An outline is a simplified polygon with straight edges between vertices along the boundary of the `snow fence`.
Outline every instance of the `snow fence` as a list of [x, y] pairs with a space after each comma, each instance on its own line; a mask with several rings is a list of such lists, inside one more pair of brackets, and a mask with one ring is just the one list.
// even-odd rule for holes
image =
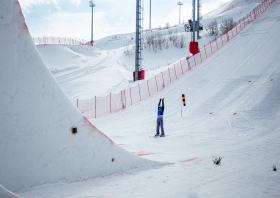
[[241, 6], [247, 3], [261, 3], [264, 1], [262, 0], [241, 0], [241, 1], [235, 4], [234, 4], [231, 6], [227, 8], [220, 13], [221, 14], [233, 9]]
[[188, 71], [202, 62], [218, 50], [233, 38], [239, 33], [248, 25], [265, 11], [275, 0], [263, 0], [260, 4], [238, 22], [229, 30], [226, 31], [203, 47], [198, 54], [182, 59], [178, 62], [169, 68], [165, 71], [160, 73], [153, 78], [146, 81], [134, 87], [124, 90], [117, 94], [111, 94], [107, 96], [103, 97], [96, 97], [86, 100], [76, 100], [72, 103], [81, 111], [83, 115], [90, 119], [91, 118], [95, 118], [111, 113], [115, 112], [133, 105], [141, 101], [146, 99], [151, 96], [160, 91]]
[[50, 37], [33, 37], [32, 39], [36, 46], [37, 45], [47, 45], [51, 44], [68, 45], [84, 45], [93, 46], [93, 44], [89, 41], [87, 41], [83, 39], [74, 39], [70, 37], [71, 38]]

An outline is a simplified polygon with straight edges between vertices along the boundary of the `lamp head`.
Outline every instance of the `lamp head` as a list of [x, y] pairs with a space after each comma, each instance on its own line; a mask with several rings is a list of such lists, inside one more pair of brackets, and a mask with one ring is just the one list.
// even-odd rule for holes
[[89, 6], [91, 7], [95, 7], [95, 3], [93, 2], [92, 1], [92, 0], [89, 1]]

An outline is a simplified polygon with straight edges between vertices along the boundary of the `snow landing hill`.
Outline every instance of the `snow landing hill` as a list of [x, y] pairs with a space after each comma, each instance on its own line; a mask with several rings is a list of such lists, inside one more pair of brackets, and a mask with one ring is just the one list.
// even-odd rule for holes
[[[0, 138], [0, 184], [12, 191], [16, 191], [33, 186], [63, 181], [75, 181], [95, 177], [107, 175], [126, 170], [147, 165], [159, 164], [139, 157], [126, 151], [117, 145], [88, 121], [73, 105], [64, 93], [50, 73], [37, 50], [33, 42], [22, 14], [20, 6], [17, 0], [2, 0], [0, 8], [0, 40], [1, 44], [0, 51], [1, 68], [0, 77], [0, 82], [1, 86], [0, 91], [0, 124], [2, 128]], [[77, 134], [72, 135], [72, 127], [77, 127]]]

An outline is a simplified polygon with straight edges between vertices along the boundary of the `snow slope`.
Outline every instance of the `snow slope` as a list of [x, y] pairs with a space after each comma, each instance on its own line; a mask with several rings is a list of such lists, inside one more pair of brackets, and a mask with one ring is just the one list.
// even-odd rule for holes
[[[137, 85], [139, 82], [132, 83], [133, 77], [132, 73], [135, 68], [134, 60], [135, 62], [134, 52], [128, 56], [123, 53], [126, 45], [132, 46], [135, 42], [134, 37], [134, 33], [126, 33], [128, 34], [113, 35], [95, 41], [93, 48], [86, 46], [63, 46], [55, 45], [37, 46], [38, 49], [48, 67], [69, 98], [73, 101], [77, 99], [86, 100], [98, 96], [106, 96], [112, 93], [118, 93], [123, 90]], [[149, 79], [172, 66], [177, 61], [190, 55], [188, 45], [191, 38], [191, 33], [186, 33], [183, 26], [172, 28], [177, 31], [179, 36], [183, 35], [186, 36], [186, 47], [181, 49], [175, 47], [171, 47], [155, 53], [148, 50], [144, 50], [143, 55], [143, 68], [146, 72], [146, 79]], [[201, 21], [204, 27], [207, 28], [207, 24], [216, 19], [219, 23], [223, 18], [232, 17], [236, 22], [258, 5], [254, 3], [249, 3], [225, 13], [211, 16]], [[202, 39], [198, 40], [200, 48], [207, 43], [215, 38], [207, 35], [205, 31], [201, 33]], [[220, 13], [224, 9], [218, 8], [216, 13]], [[167, 32], [170, 30], [163, 30], [160, 32]], [[231, 3], [236, 3], [236, 0]]]
[[[106, 175], [131, 169], [132, 168], [158, 164], [158, 163], [144, 159], [126, 151], [117, 145], [88, 121], [73, 105], [59, 86], [45, 65], [34, 44], [28, 30], [19, 4], [17, 0], [5, 0], [1, 1], [0, 12], [0, 40], [1, 44], [0, 51], [1, 68], [0, 77], [0, 82], [1, 86], [0, 91], [0, 124], [2, 128], [0, 138], [0, 184], [12, 191], [18, 191], [33, 186], [62, 181], [76, 181]], [[77, 127], [78, 133], [73, 135], [71, 131], [71, 127]]]
[[18, 196], [6, 189], [1, 185], [0, 186], [0, 197], [3, 198], [21, 198]]
[[[72, 197], [76, 198], [97, 197], [182, 197], [248, 198], [279, 197], [280, 193], [279, 182], [279, 171], [272, 171], [272, 165], [280, 166], [280, 123], [280, 88], [280, 42], [279, 37], [280, 1], [276, 0], [269, 8], [226, 45], [201, 64], [185, 74], [180, 78], [160, 92], [150, 98], [122, 111], [91, 120], [93, 124], [97, 126], [122, 147], [132, 152], [142, 151], [151, 155], [144, 155], [142, 158], [173, 163], [158, 169], [152, 169], [142, 172], [129, 172], [104, 178], [98, 178], [84, 182], [66, 183], [34, 188], [29, 192], [18, 194], [27, 198], [38, 197]], [[164, 121], [167, 138], [148, 138], [155, 134], [156, 111], [159, 98], [165, 98], [165, 108]], [[181, 93], [186, 94], [186, 106], [183, 110], [183, 115], [181, 119]], [[217, 166], [211, 161], [216, 157], [223, 157], [221, 164]]]

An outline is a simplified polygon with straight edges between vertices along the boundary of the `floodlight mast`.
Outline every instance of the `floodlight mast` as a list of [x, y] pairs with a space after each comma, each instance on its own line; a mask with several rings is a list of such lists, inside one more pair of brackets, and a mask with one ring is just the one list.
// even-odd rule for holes
[[193, 6], [193, 25], [192, 23], [193, 29], [193, 36], [192, 41], [195, 42], [195, 33], [196, 27], [195, 12], [195, 0], [193, 0], [193, 4], [192, 2]]
[[182, 2], [178, 2], [177, 5], [179, 5], [179, 23], [180, 25], [181, 12], [181, 5], [183, 5], [183, 3]]
[[135, 45], [135, 81], [140, 80], [141, 62], [141, 42], [141, 24], [142, 16], [141, 18], [142, 11], [141, 0], [136, 0], [136, 28]]
[[91, 1], [93, 0], [90, 0], [89, 3], [89, 5], [92, 9], [92, 15], [91, 28], [91, 42], [93, 46], [93, 7], [95, 7], [95, 3], [93, 2]]
[[200, 24], [199, 26], [200, 23], [200, 11], [201, 5], [200, 4], [200, 0], [197, 0], [197, 41], [200, 37], [199, 38]]
[[149, 23], [150, 21], [149, 26], [150, 31], [151, 29], [151, 0], [150, 1], [150, 18]]

